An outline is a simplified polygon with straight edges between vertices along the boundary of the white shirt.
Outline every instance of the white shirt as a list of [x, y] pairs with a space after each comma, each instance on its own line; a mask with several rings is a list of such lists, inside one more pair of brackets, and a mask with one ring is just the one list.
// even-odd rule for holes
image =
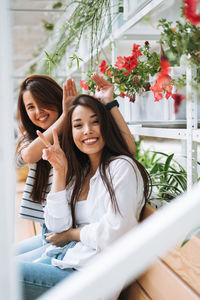
[[[124, 156], [120, 156], [111, 162], [107, 170], [108, 178], [110, 174], [117, 202], [120, 213], [114, 211], [109, 194], [102, 180], [98, 169], [90, 181], [90, 187], [87, 199], [85, 203], [78, 203], [76, 207], [76, 213], [79, 211], [76, 221], [77, 226], [83, 226], [80, 232], [80, 242], [77, 243], [74, 248], [69, 249], [62, 261], [55, 259], [52, 260], [52, 264], [62, 268], [72, 268], [79, 269], [90, 262], [92, 257], [104, 249], [131, 229], [137, 225], [140, 213], [144, 203], [144, 197], [143, 195], [144, 189], [142, 177], [135, 163], [128, 157]], [[67, 230], [72, 226], [72, 222], [70, 204], [70, 200], [71, 190], [64, 190], [53, 194], [48, 194], [47, 199], [47, 203], [45, 209], [45, 222], [48, 229], [55, 232], [61, 232]], [[81, 204], [84, 207], [81, 211]], [[82, 222], [78, 220], [83, 220]]]

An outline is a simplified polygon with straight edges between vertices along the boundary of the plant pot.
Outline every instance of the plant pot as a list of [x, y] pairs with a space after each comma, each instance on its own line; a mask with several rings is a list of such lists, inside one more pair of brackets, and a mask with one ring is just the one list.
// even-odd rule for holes
[[154, 99], [153, 92], [149, 91], [148, 92], [144, 92], [141, 94], [137, 94], [136, 97], [135, 104], [134, 102], [132, 106], [131, 104], [131, 115], [132, 121], [139, 121], [137, 120], [144, 121], [159, 121], [166, 120], [168, 115], [168, 111], [172, 112], [172, 105], [169, 100], [165, 99], [160, 100], [159, 102], [155, 102]]

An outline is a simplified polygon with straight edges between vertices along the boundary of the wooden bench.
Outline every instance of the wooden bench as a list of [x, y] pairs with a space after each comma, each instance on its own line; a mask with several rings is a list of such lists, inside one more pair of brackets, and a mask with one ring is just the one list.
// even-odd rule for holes
[[[193, 236], [190, 241], [181, 248], [178, 246], [172, 250], [163, 258], [158, 260], [153, 266], [122, 292], [119, 299], [122, 300], [200, 300], [200, 238], [197, 236]], [[151, 206], [147, 205], [144, 212], [144, 218], [145, 218], [152, 214], [154, 210]]]

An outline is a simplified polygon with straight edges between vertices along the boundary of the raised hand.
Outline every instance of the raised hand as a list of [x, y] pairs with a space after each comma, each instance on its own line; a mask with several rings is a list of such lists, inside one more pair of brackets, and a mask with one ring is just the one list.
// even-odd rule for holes
[[96, 73], [91, 76], [91, 77], [93, 81], [97, 84], [97, 88], [95, 94], [96, 97], [98, 98], [105, 104], [113, 100], [114, 86], [109, 82], [101, 76]]
[[65, 173], [66, 174], [68, 165], [66, 157], [60, 146], [57, 133], [55, 129], [54, 128], [52, 132], [53, 134], [53, 144], [50, 143], [44, 136], [40, 131], [37, 131], [37, 134], [43, 143], [43, 144], [47, 147], [43, 149], [43, 153], [42, 157], [44, 160], [48, 160], [49, 162], [56, 171], [61, 171]]
[[69, 78], [69, 80], [68, 78], [63, 86], [63, 113], [65, 114], [67, 111], [69, 103], [78, 95], [76, 88], [75, 81], [74, 83], [73, 79]]

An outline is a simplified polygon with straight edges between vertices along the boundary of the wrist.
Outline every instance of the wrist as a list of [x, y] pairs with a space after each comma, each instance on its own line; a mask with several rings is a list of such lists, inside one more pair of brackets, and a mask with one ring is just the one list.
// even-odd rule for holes
[[71, 228], [70, 231], [70, 240], [73, 241], [80, 241], [80, 232], [81, 228]]
[[119, 104], [117, 100], [113, 100], [113, 101], [106, 103], [105, 106], [108, 110], [110, 110], [114, 107], [119, 107]]
[[102, 101], [105, 105], [113, 101], [114, 100], [113, 97], [112, 98], [108, 98], [102, 99]]

